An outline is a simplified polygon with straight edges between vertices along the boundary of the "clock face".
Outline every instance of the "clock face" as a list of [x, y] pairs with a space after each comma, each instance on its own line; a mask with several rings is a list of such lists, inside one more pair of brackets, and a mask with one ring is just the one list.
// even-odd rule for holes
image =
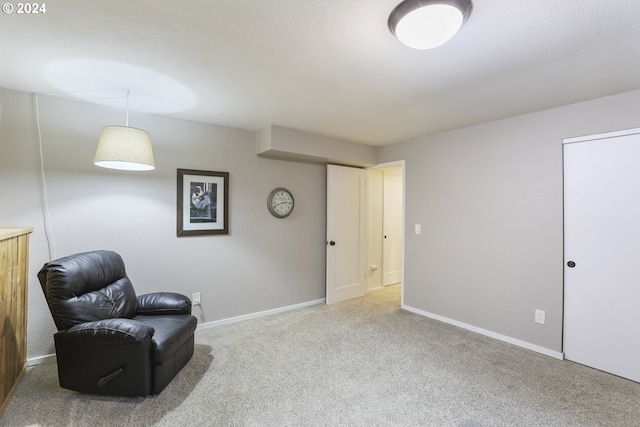
[[284, 218], [291, 214], [294, 206], [294, 200], [292, 195], [287, 189], [283, 188], [276, 188], [270, 193], [267, 201], [267, 205], [270, 213], [274, 216], [278, 218]]

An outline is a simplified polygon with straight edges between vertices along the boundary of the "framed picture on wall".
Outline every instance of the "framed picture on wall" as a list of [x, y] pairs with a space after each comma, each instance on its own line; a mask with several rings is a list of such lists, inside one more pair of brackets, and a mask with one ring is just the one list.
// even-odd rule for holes
[[177, 169], [177, 237], [201, 235], [229, 234], [228, 220], [229, 222], [229, 173], [186, 169]]

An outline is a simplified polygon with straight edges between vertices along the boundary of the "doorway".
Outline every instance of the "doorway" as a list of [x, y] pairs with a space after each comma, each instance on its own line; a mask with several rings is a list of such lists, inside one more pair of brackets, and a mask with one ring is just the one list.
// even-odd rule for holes
[[[357, 168], [331, 165], [327, 165], [327, 200], [326, 303], [331, 304], [349, 299], [363, 296], [369, 292], [384, 289], [385, 285], [399, 284], [403, 281], [404, 217], [404, 161], [383, 164], [366, 170]], [[401, 304], [404, 297], [401, 290]]]
[[404, 167], [403, 163], [392, 163], [378, 166], [367, 170], [367, 229], [368, 233], [366, 278], [368, 292], [379, 290], [387, 286], [401, 284], [403, 277], [404, 216], [404, 189], [403, 181]]

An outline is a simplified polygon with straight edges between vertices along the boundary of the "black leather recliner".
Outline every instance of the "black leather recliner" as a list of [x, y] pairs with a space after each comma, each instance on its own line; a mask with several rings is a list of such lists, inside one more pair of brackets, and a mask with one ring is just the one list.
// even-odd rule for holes
[[100, 395], [143, 396], [160, 393], [192, 357], [194, 350], [194, 334], [198, 321], [191, 313], [191, 302], [186, 296], [166, 292], [154, 293], [137, 296], [125, 270], [124, 262], [118, 253], [102, 250], [68, 256], [46, 263], [37, 274], [58, 331], [54, 336], [60, 386], [75, 391]]

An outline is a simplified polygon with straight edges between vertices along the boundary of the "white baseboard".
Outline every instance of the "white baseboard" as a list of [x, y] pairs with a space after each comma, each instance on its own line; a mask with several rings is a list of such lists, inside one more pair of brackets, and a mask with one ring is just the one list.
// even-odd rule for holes
[[[298, 304], [260, 312], [209, 322], [198, 325], [196, 330], [200, 330], [237, 322], [250, 319], [267, 316], [300, 308], [308, 307], [326, 303], [326, 298], [316, 300]], [[56, 359], [56, 354], [51, 354], [49, 355], [41, 356], [33, 358], [27, 360], [27, 366], [33, 366], [48, 363], [55, 363]]]
[[48, 363], [55, 363], [56, 361], [56, 355], [54, 354], [49, 354], [51, 355], [46, 355], [32, 358], [27, 360], [27, 366], [34, 366], [43, 364]]
[[461, 322], [428, 312], [406, 305], [402, 305], [402, 309], [436, 320], [449, 324], [505, 342], [537, 352], [557, 359], [564, 360], [564, 353], [555, 351], [533, 344], [494, 332]]
[[325, 304], [326, 298], [316, 300], [307, 302], [284, 307], [264, 311], [235, 317], [208, 322], [199, 324], [196, 330], [201, 330], [224, 325], [238, 322], [251, 319], [268, 316], [284, 312], [316, 305]]
[[403, 273], [401, 269], [397, 271], [389, 272], [384, 274], [383, 281], [383, 286], [386, 286], [396, 284], [401, 282]]

